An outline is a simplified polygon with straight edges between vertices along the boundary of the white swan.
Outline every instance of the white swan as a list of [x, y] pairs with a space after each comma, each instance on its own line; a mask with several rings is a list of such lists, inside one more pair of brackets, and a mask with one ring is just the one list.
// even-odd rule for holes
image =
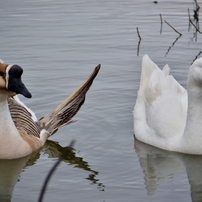
[[169, 76], [170, 68], [166, 64], [161, 71], [158, 67], [147, 55], [144, 55], [142, 61], [142, 70], [140, 84], [136, 102], [133, 113], [134, 117], [134, 132], [137, 139], [148, 144], [155, 146], [162, 149], [191, 154], [202, 154], [202, 58], [196, 60], [190, 68], [188, 76], [187, 90], [182, 87], [170, 74]]

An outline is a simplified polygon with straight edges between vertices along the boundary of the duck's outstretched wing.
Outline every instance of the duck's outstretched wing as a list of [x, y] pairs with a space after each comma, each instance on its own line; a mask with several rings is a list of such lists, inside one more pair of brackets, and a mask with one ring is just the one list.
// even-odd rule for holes
[[53, 112], [39, 120], [39, 125], [43, 127], [44, 127], [49, 134], [49, 136], [53, 134], [58, 128], [69, 124], [73, 122], [71, 120], [76, 114], [80, 108], [83, 104], [85, 100], [85, 97], [87, 92], [91, 86], [100, 69], [101, 65], [98, 65], [94, 70], [92, 73], [80, 87], [74, 92], [56, 108]]

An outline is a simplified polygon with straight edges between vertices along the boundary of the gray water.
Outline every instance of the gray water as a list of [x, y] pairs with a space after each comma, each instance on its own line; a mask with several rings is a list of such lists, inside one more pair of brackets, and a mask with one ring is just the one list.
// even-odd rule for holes
[[[63, 161], [52, 177], [43, 201], [123, 202], [158, 201], [156, 202], [169, 201], [183, 202], [192, 201], [202, 201], [202, 157], [163, 151], [134, 140], [132, 111], [134, 106], [139, 84], [142, 56], [146, 53], [161, 67], [168, 63], [171, 68], [171, 72], [181, 85], [186, 87], [187, 73], [189, 67], [201, 50], [202, 37], [199, 33], [195, 35], [196, 31], [193, 26], [189, 27], [188, 7], [192, 20], [195, 7], [195, 2], [190, 0], [166, 1], [162, 0], [156, 4], [149, 0], [128, 0], [124, 1], [116, 0], [101, 1], [91, 0], [80, 1], [64, 0], [55, 1], [49, 0], [38, 1], [34, 0], [0, 0], [0, 57], [9, 64], [17, 63], [24, 68], [23, 81], [34, 97], [29, 100], [20, 96], [21, 100], [33, 110], [39, 118], [47, 114], [57, 106], [85, 80], [97, 64], [101, 63], [102, 67], [89, 92], [84, 105], [75, 118], [77, 122], [59, 130], [44, 147], [41, 152], [30, 157], [11, 161], [0, 161], [0, 187], [1, 201], [9, 201], [16, 202], [25, 201], [30, 202], [37, 201], [44, 180], [48, 172], [64, 149], [72, 139], [76, 140], [74, 154]], [[161, 24], [160, 15], [183, 35], [181, 36], [165, 23]], [[136, 27], [138, 27], [142, 41], [138, 37]]]

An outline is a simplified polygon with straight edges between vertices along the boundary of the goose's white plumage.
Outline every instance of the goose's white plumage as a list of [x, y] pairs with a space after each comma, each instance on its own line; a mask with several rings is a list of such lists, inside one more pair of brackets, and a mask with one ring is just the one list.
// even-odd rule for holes
[[31, 95], [24, 85], [21, 80], [21, 76], [23, 72], [22, 68], [17, 65], [9, 65], [4, 63], [0, 59], [0, 159], [11, 159], [18, 158], [26, 156], [39, 149], [44, 145], [48, 137], [57, 131], [59, 127], [64, 126], [72, 122], [71, 120], [73, 117], [79, 110], [85, 100], [85, 96], [87, 92], [92, 84], [100, 69], [100, 65], [98, 65], [92, 73], [80, 87], [74, 92], [65, 100], [52, 112], [46, 116], [38, 120], [33, 112], [20, 101], [16, 94], [21, 94], [30, 99]]
[[142, 61], [142, 69], [139, 89], [136, 102], [133, 113], [134, 117], [134, 133], [137, 139], [148, 144], [167, 150], [191, 154], [202, 154], [202, 58], [196, 60], [191, 66], [189, 70], [187, 85], [187, 90], [184, 88], [169, 74], [170, 70], [167, 64], [162, 70], [152, 61], [150, 59], [148, 55], [144, 55]]

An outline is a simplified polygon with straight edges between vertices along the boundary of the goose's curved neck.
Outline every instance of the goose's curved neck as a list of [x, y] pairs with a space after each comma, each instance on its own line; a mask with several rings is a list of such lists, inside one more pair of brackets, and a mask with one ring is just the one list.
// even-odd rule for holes
[[9, 159], [18, 158], [24, 156], [25, 156], [31, 153], [31, 148], [28, 144], [22, 137], [18, 131], [12, 119], [8, 105], [7, 96], [6, 94], [0, 93], [0, 141], [0, 159]]
[[186, 141], [193, 141], [200, 142], [201, 144], [202, 138], [202, 134], [201, 136], [202, 130], [202, 87], [198, 85], [194, 84], [192, 80], [188, 79], [188, 105], [187, 114], [186, 125], [184, 133], [184, 137], [188, 140]]
[[15, 126], [12, 120], [9, 109], [7, 99], [7, 95], [5, 94], [1, 94], [0, 92], [0, 128], [1, 126], [0, 138], [1, 138], [3, 134], [4, 137], [2, 138], [6, 138], [5, 135], [6, 132], [7, 136], [14, 136], [18, 135], [19, 137], [19, 134], [16, 127]]

